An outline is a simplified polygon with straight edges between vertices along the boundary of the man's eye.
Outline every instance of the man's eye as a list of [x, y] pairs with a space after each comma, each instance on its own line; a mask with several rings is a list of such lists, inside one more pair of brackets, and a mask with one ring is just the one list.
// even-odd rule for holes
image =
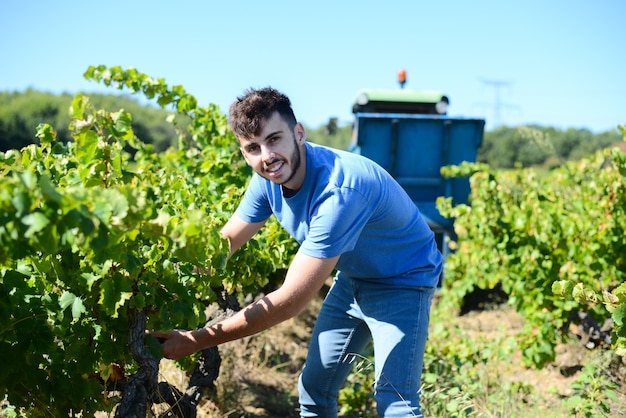
[[255, 145], [256, 146], [251, 146], [247, 147], [247, 151], [250, 153], [252, 153], [256, 152], [259, 148], [259, 147]]

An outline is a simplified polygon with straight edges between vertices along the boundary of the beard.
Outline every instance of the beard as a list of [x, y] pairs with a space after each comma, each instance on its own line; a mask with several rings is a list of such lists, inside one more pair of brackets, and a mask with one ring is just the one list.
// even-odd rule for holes
[[294, 136], [293, 140], [295, 147], [290, 159], [291, 172], [288, 178], [279, 184], [285, 189], [285, 184], [292, 180], [295, 176], [301, 165], [301, 154], [300, 149]]

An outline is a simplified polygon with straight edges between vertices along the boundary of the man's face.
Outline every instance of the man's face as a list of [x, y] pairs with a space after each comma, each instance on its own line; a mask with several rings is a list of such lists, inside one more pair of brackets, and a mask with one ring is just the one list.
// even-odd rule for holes
[[260, 134], [249, 139], [239, 138], [242, 153], [247, 163], [261, 176], [275, 183], [293, 190], [299, 190], [304, 180], [304, 173], [305, 169], [302, 165], [301, 147], [305, 140], [305, 132], [303, 126], [298, 123], [292, 131], [278, 113], [274, 113], [272, 117], [266, 121]]

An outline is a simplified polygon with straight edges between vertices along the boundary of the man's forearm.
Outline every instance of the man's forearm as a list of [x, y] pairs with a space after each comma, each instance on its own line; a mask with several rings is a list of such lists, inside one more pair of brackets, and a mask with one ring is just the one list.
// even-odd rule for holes
[[269, 328], [294, 316], [299, 310], [292, 307], [294, 301], [280, 302], [273, 301], [273, 299], [281, 299], [271, 296], [279, 296], [270, 294], [262, 298], [226, 319], [210, 326], [193, 331], [192, 335], [198, 345], [200, 350], [219, 345], [231, 341], [256, 334]]

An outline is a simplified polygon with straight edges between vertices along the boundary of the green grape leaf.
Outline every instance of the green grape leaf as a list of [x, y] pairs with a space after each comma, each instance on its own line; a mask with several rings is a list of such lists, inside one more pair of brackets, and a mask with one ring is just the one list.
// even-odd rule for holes
[[62, 196], [56, 189], [47, 175], [42, 175], [39, 179], [39, 186], [41, 189], [43, 194], [48, 200], [56, 202], [61, 202]]
[[86, 309], [83, 302], [81, 298], [77, 297], [76, 296], [72, 304], [72, 316], [74, 321], [78, 320], [81, 315], [86, 311]]
[[68, 307], [73, 304], [76, 297], [73, 293], [66, 291], [60, 296], [59, 301], [59, 305], [61, 309], [61, 310], [65, 310]]
[[43, 213], [39, 212], [35, 212], [25, 216], [21, 218], [22, 223], [28, 226], [28, 228], [24, 235], [26, 238], [30, 238], [36, 233], [42, 230], [49, 224], [49, 220]]

